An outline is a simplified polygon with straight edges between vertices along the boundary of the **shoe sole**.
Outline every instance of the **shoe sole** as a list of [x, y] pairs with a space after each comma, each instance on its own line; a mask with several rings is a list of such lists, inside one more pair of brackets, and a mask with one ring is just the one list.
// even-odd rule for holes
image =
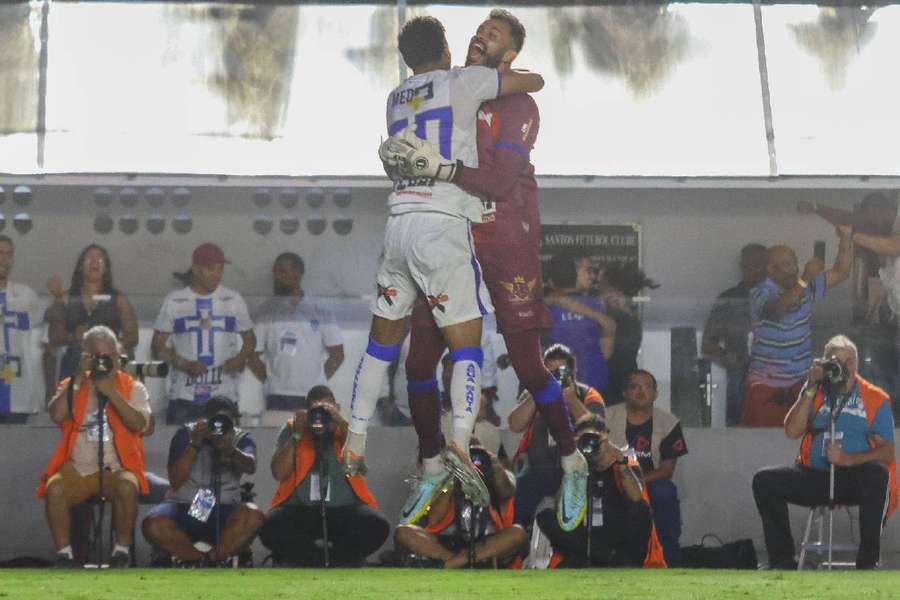
[[401, 511], [400, 524], [405, 525], [413, 524], [426, 515], [433, 501], [444, 491], [447, 484], [453, 475], [449, 472], [448, 472], [441, 482], [433, 488], [433, 490], [430, 496], [420, 507], [416, 512], [405, 518], [403, 517], [402, 508]]
[[478, 506], [486, 506], [489, 502], [489, 493], [483, 481], [474, 466], [466, 461], [454, 450], [449, 447], [442, 452], [442, 461], [445, 466], [450, 472], [459, 482], [464, 495], [474, 504]]

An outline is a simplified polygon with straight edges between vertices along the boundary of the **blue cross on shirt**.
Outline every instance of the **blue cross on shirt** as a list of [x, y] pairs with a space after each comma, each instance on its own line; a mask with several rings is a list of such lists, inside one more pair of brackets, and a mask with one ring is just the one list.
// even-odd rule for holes
[[192, 316], [178, 318], [174, 320], [173, 333], [197, 333], [197, 360], [209, 367], [215, 365], [214, 345], [216, 332], [234, 333], [236, 326], [236, 320], [235, 316], [215, 315], [213, 311], [213, 302], [211, 298], [196, 298], [196, 305], [197, 313]]

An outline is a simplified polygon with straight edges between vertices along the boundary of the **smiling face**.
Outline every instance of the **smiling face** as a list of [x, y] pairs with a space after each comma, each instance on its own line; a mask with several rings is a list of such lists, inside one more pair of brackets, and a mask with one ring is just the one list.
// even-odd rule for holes
[[480, 25], [475, 35], [471, 38], [467, 53], [466, 66], [483, 66], [491, 68], [498, 68], [503, 63], [511, 63], [516, 55], [510, 25], [503, 21], [496, 19], [488, 19]]

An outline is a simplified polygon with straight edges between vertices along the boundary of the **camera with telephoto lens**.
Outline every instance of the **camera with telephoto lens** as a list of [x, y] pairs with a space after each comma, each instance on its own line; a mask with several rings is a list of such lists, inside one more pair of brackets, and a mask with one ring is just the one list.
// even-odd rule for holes
[[821, 366], [823, 374], [823, 382], [830, 384], [839, 384], [846, 381], [847, 371], [846, 367], [842, 362], [835, 358], [831, 358], [821, 363]]
[[567, 366], [560, 366], [552, 371], [552, 375], [562, 387], [566, 387], [570, 384], [572, 380], [572, 376], [571, 372]]
[[208, 420], [208, 429], [210, 436], [217, 437], [221, 437], [226, 435], [234, 429], [234, 421], [228, 414], [218, 414]]
[[114, 358], [112, 356], [105, 354], [96, 354], [98, 355], [93, 355], [90, 367], [91, 379], [96, 380], [105, 378], [111, 375], [115, 368]]
[[487, 480], [493, 476], [492, 461], [489, 453], [484, 448], [472, 446], [474, 447], [470, 447], [470, 457], [473, 464]]
[[596, 455], [599, 452], [602, 440], [600, 434], [592, 431], [589, 431], [582, 434], [578, 439], [577, 444], [577, 448], [585, 458], [589, 459]]
[[159, 361], [143, 362], [131, 361], [127, 355], [121, 355], [120, 360], [122, 365], [122, 369], [131, 375], [142, 379], [147, 377], [156, 378], [162, 378], [168, 376], [169, 368], [167, 363]]
[[331, 415], [327, 408], [321, 405], [317, 405], [309, 409], [308, 414], [308, 423], [314, 435], [318, 436], [324, 433], [328, 428], [331, 422]]

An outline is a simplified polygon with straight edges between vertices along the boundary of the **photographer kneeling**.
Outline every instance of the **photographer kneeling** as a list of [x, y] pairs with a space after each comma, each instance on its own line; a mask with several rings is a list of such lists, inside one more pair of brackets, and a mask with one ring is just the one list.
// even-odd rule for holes
[[[880, 554], [880, 539], [883, 523], [897, 506], [897, 491], [892, 416], [890, 398], [885, 392], [858, 375], [858, 353], [855, 344], [844, 335], [834, 336], [826, 345], [823, 359], [814, 361], [809, 371], [807, 382], [785, 418], [784, 425], [786, 436], [791, 439], [803, 438], [798, 458], [793, 466], [763, 468], [753, 478], [753, 493], [761, 518], [771, 568], [796, 569], [787, 503], [810, 507], [829, 505], [830, 469], [834, 466], [834, 503], [859, 506], [860, 543], [856, 560], [857, 569], [870, 569], [876, 567]], [[835, 433], [833, 441], [829, 438], [833, 418]]]
[[[486, 512], [476, 511], [467, 501], [457, 485], [451, 487], [452, 479], [445, 483], [449, 488], [435, 498], [428, 513], [421, 520], [421, 525], [400, 525], [394, 534], [396, 544], [417, 555], [441, 561], [445, 568], [460, 568], [466, 566], [473, 557], [475, 564], [496, 559], [503, 565], [515, 556], [527, 537], [523, 527], [513, 523], [515, 476], [503, 466], [496, 455], [489, 452], [473, 437], [470, 447], [470, 456], [489, 492], [490, 502]], [[474, 540], [474, 557], [470, 556], [470, 544]]]
[[[48, 407], [49, 416], [61, 428], [61, 440], [46, 469], [36, 494], [46, 499], [46, 515], [56, 547], [56, 562], [58, 566], [72, 566], [74, 562], [70, 538], [70, 508], [98, 495], [112, 500], [115, 543], [109, 561], [110, 567], [125, 567], [129, 565], [138, 494], [147, 494], [149, 488], [144, 472], [143, 434], [151, 427], [151, 412], [147, 388], [121, 369], [117, 340], [113, 331], [105, 326], [95, 326], [83, 334], [83, 352], [75, 379], [67, 378], [62, 381]], [[102, 459], [102, 481], [100, 463]]]
[[[561, 529], [553, 509], [546, 509], [537, 514], [537, 523], [552, 545], [561, 567], [601, 566], [606, 567], [665, 567], [663, 552], [656, 534], [640, 466], [634, 455], [626, 457], [622, 450], [610, 443], [605, 425], [598, 417], [592, 415], [580, 421], [576, 428], [577, 446], [588, 461], [591, 472], [589, 493], [593, 493], [593, 511], [589, 508], [582, 522], [575, 530], [568, 532]], [[588, 517], [591, 521], [590, 560], [588, 564]]]
[[344, 475], [340, 461], [347, 434], [347, 424], [330, 389], [322, 384], [308, 390], [306, 397], [310, 409], [299, 409], [280, 431], [271, 463], [272, 474], [279, 483], [260, 534], [260, 540], [273, 554], [275, 566], [324, 566], [322, 498], [324, 497], [329, 566], [358, 566], [384, 543], [390, 528], [388, 521], [375, 511], [377, 504], [362, 475], [348, 477]]
[[[142, 529], [147, 541], [182, 562], [214, 565], [237, 555], [252, 542], [263, 521], [263, 514], [253, 503], [241, 503], [240, 481], [243, 474], [253, 474], [256, 469], [256, 446], [249, 433], [238, 428], [239, 414], [236, 404], [224, 396], [214, 396], [204, 407], [206, 417], [178, 428], [170, 444], [168, 466], [170, 485], [166, 500], [152, 509], [143, 522]], [[200, 540], [214, 546], [208, 553], [203, 553], [193, 545]]]

